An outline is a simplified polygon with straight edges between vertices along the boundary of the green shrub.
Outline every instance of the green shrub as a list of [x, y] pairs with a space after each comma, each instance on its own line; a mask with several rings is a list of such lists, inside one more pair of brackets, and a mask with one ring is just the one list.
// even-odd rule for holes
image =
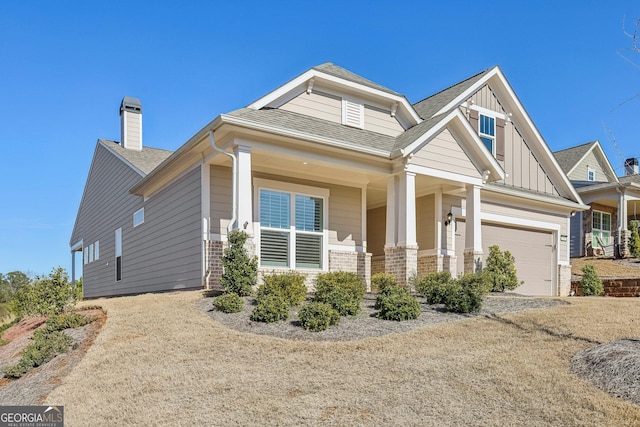
[[301, 308], [299, 314], [299, 318], [302, 325], [305, 329], [315, 332], [325, 330], [330, 326], [338, 323], [340, 319], [340, 315], [337, 311], [333, 309], [331, 305], [321, 302], [310, 302]]
[[289, 316], [289, 305], [285, 299], [280, 295], [273, 294], [269, 295], [265, 295], [258, 303], [251, 314], [250, 319], [254, 321], [269, 323], [287, 319]]
[[33, 283], [23, 287], [15, 294], [11, 304], [13, 312], [19, 317], [35, 315], [57, 315], [72, 308], [76, 301], [76, 294], [75, 287], [70, 282], [66, 272], [63, 268], [59, 267], [57, 269], [53, 269], [49, 276], [37, 277]]
[[593, 265], [587, 264], [582, 269], [583, 275], [580, 281], [581, 291], [583, 296], [601, 295], [604, 293], [604, 289], [602, 281], [598, 275]]
[[30, 370], [47, 362], [60, 353], [66, 352], [72, 342], [72, 338], [59, 331], [50, 331], [45, 328], [34, 331], [33, 343], [24, 348], [19, 362], [15, 365], [6, 367], [4, 371], [5, 376], [9, 378], [19, 378]]
[[371, 277], [372, 286], [373, 290], [379, 292], [383, 292], [387, 289], [393, 287], [398, 286], [395, 276], [391, 274], [387, 273], [377, 273]]
[[60, 331], [69, 328], [77, 328], [85, 325], [92, 322], [94, 319], [88, 317], [78, 313], [68, 313], [50, 317], [47, 321], [46, 329], [50, 331]]
[[489, 254], [486, 261], [486, 265], [483, 271], [491, 286], [491, 291], [496, 292], [503, 292], [506, 290], [512, 290], [516, 288], [524, 282], [519, 282], [517, 276], [517, 271], [515, 265], [515, 259], [509, 251], [500, 251], [499, 245], [493, 245], [489, 247]]
[[415, 281], [415, 288], [418, 293], [425, 297], [427, 304], [439, 304], [444, 303], [447, 287], [452, 280], [450, 273], [447, 271], [442, 271], [444, 272], [430, 273]]
[[0, 327], [0, 346], [6, 345], [9, 341], [6, 341], [1, 338], [3, 333], [9, 328], [17, 323], [21, 320], [18, 318], [13, 319], [13, 320], [3, 324]]
[[251, 294], [252, 288], [257, 282], [257, 270], [258, 262], [256, 257], [249, 257], [248, 253], [244, 246], [248, 236], [244, 231], [233, 230], [227, 235], [229, 246], [223, 251], [222, 263], [224, 268], [224, 272], [220, 279], [220, 283], [228, 293], [235, 293], [240, 296], [247, 296]]
[[632, 257], [636, 258], [640, 258], [640, 235], [638, 227], [638, 223], [636, 221], [632, 221], [629, 225], [630, 234], [629, 243], [629, 250]]
[[350, 315], [354, 315], [360, 312], [360, 303], [362, 300], [366, 289], [364, 284], [358, 275], [354, 273], [344, 272], [333, 272], [318, 275], [316, 281], [314, 301], [330, 304], [341, 316]]
[[293, 271], [285, 273], [268, 275], [264, 277], [264, 284], [259, 287], [257, 293], [257, 298], [259, 302], [264, 296], [274, 294], [281, 295], [290, 306], [297, 306], [306, 299], [307, 289], [305, 282], [305, 276]]
[[481, 311], [483, 299], [487, 292], [486, 282], [482, 274], [468, 274], [460, 278], [451, 282], [447, 285], [446, 292], [444, 299], [445, 310], [457, 313], [468, 313]]
[[388, 288], [389, 290], [383, 293], [378, 294], [376, 304], [379, 308], [378, 317], [385, 320], [391, 320], [398, 321], [416, 319], [421, 314], [420, 306], [417, 300], [407, 289], [401, 288], [396, 286]]
[[216, 309], [225, 313], [235, 313], [243, 311], [243, 299], [235, 293], [227, 293], [213, 299], [213, 304]]

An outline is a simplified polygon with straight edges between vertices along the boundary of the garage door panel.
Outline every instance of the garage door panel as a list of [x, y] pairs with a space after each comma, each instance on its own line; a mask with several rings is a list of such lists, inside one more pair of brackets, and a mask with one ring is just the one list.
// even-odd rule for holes
[[[494, 224], [482, 223], [482, 229], [483, 251], [485, 260], [489, 253], [489, 246], [498, 245], [502, 251], [508, 250], [515, 257], [518, 280], [526, 282], [513, 291], [526, 295], [554, 295], [553, 279], [555, 275], [552, 233], [548, 232], [510, 227]], [[459, 222], [456, 234], [456, 254], [458, 258], [458, 271], [463, 271], [464, 262], [463, 253], [465, 244], [464, 240], [465, 222]]]

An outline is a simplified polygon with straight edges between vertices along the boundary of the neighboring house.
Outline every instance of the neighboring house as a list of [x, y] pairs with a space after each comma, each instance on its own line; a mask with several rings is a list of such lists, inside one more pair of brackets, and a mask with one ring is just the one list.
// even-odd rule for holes
[[626, 257], [630, 255], [628, 246], [629, 234], [628, 227], [629, 221], [640, 219], [640, 177], [638, 173], [638, 161], [634, 158], [625, 160], [625, 176], [618, 177], [598, 141], [588, 143], [555, 152], [554, 155], [585, 203], [589, 204], [590, 209], [574, 216], [571, 220], [571, 257], [608, 255], [606, 256]]
[[247, 248], [258, 257], [261, 273], [294, 269], [306, 274], [310, 286], [318, 272], [343, 270], [357, 272], [369, 285], [371, 274], [386, 271], [405, 284], [412, 275], [445, 270], [457, 275], [479, 270], [491, 244], [514, 253], [519, 278], [526, 282], [515, 291], [533, 295], [567, 295], [570, 289], [569, 226], [571, 214], [586, 208], [498, 67], [488, 69], [413, 105], [404, 96], [328, 62], [310, 69], [244, 108], [216, 117], [173, 153], [142, 146], [142, 107], [137, 99], [124, 97], [121, 109], [121, 142], [98, 140], [71, 241], [71, 252], [82, 251], [84, 295], [90, 297], [212, 286], [222, 275], [221, 257], [229, 230], [240, 229], [249, 233]]

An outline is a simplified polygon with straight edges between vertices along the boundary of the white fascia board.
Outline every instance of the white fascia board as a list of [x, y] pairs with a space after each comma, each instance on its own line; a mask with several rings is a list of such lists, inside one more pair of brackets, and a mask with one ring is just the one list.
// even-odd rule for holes
[[619, 183], [619, 180], [605, 153], [604, 152], [598, 140], [596, 140], [593, 148], [597, 147], [597, 151], [601, 161], [605, 164], [605, 168], [608, 169], [607, 173], [609, 178], [613, 177], [615, 181], [613, 182]]
[[72, 252], [75, 252], [81, 250], [83, 247], [83, 240], [80, 240], [80, 241], [70, 245], [70, 248]]
[[287, 93], [305, 85], [308, 80], [313, 79], [322, 80], [354, 90], [358, 92], [362, 92], [378, 98], [388, 99], [390, 103], [398, 103], [402, 113], [412, 119], [414, 125], [420, 123], [422, 120], [409, 102], [404, 96], [396, 95], [374, 88], [337, 77], [314, 69], [311, 69], [252, 103], [247, 107], [257, 110], [263, 108], [279, 98], [286, 96]]
[[270, 133], [304, 140], [349, 150], [361, 152], [377, 156], [388, 158], [390, 153], [385, 150], [380, 150], [371, 148], [352, 145], [339, 140], [321, 137], [301, 132], [258, 123], [236, 117], [225, 115], [221, 115], [221, 120], [226, 123], [255, 130], [262, 131]]
[[146, 176], [145, 175], [145, 174], [128, 160], [125, 158], [119, 153], [109, 147], [104, 140], [100, 139], [97, 142], [105, 148], [116, 157], [132, 169], [142, 177]]
[[452, 109], [462, 103], [474, 93], [487, 83], [488, 80], [499, 72], [499, 68], [496, 66], [484, 76], [466, 90], [460, 94], [447, 104], [434, 114], [432, 116], [436, 116], [442, 114]]
[[578, 165], [582, 163], [585, 159], [592, 151], [595, 146], [596, 145], [592, 145], [592, 147], [588, 150], [583, 155], [572, 167], [567, 173], [567, 175], [569, 175], [574, 172]]
[[400, 150], [401, 155], [405, 157], [418, 151], [422, 148], [425, 143], [441, 132], [450, 124], [463, 128], [465, 134], [473, 144], [467, 146], [473, 153], [476, 158], [471, 160], [479, 160], [483, 167], [490, 171], [492, 180], [501, 180], [505, 178], [505, 172], [492, 154], [488, 153], [479, 137], [470, 124], [458, 109], [454, 109], [439, 122], [406, 148]]
[[430, 176], [445, 179], [450, 181], [454, 181], [477, 186], [483, 186], [482, 178], [476, 178], [451, 172], [441, 170], [427, 167], [419, 165], [410, 164], [405, 166], [403, 170], [407, 172], [411, 172], [416, 174]]

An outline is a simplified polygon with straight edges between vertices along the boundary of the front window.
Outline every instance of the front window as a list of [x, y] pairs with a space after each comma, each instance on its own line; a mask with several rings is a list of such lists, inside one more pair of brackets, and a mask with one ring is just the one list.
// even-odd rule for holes
[[598, 238], [599, 237], [604, 245], [607, 246], [610, 244], [611, 228], [611, 214], [603, 212], [597, 211], [593, 211], [592, 216], [592, 246], [595, 248], [601, 248]]
[[479, 134], [480, 138], [483, 142], [489, 151], [493, 154], [495, 153], [495, 139], [496, 135], [495, 128], [495, 118], [487, 115], [479, 114]]
[[324, 198], [291, 192], [279, 191], [267, 189], [260, 189], [259, 196], [260, 238], [260, 258], [261, 266], [274, 267], [323, 269], [322, 259], [324, 241]]

